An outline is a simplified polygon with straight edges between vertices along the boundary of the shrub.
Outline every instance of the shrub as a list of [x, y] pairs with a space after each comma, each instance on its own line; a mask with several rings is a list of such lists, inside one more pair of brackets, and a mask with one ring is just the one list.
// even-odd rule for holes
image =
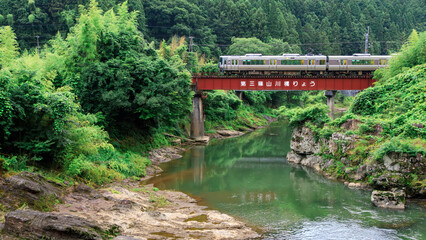
[[403, 139], [398, 137], [394, 137], [384, 143], [377, 149], [373, 152], [373, 156], [375, 160], [381, 160], [386, 154], [391, 152], [402, 153], [406, 153], [410, 155], [410, 156], [414, 156], [419, 153], [423, 155], [426, 155], [426, 149], [425, 151], [426, 142], [423, 140], [411, 140]]
[[291, 125], [296, 126], [304, 124], [307, 120], [318, 126], [323, 126], [323, 125], [331, 120], [327, 113], [329, 112], [328, 106], [320, 103], [318, 104], [312, 105], [305, 108], [297, 108], [284, 112], [281, 113], [282, 116], [289, 119]]
[[9, 171], [14, 171], [18, 172], [19, 171], [23, 171], [28, 169], [27, 165], [28, 159], [26, 156], [15, 156], [7, 157], [0, 155], [0, 160], [1, 166], [5, 169]]
[[213, 91], [209, 93], [208, 98], [204, 99], [204, 106], [207, 120], [219, 121], [226, 120], [231, 120], [236, 118], [236, 110], [241, 106], [241, 100], [231, 91], [228, 93], [221, 90], [216, 90], [218, 91]]

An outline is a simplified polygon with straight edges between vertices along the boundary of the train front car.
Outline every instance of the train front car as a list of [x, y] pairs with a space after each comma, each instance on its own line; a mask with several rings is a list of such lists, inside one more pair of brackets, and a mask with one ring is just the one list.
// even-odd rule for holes
[[352, 75], [361, 75], [366, 73], [370, 73], [374, 71], [379, 68], [388, 67], [388, 62], [391, 56], [387, 55], [381, 55], [359, 54], [355, 54], [351, 56], [328, 56], [328, 71], [335, 74], [335, 75], [339, 74]]

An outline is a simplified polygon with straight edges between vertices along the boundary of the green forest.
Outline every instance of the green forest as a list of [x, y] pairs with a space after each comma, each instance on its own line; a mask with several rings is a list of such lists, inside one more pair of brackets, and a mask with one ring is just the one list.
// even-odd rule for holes
[[[208, 1], [194, 0], [156, 0], [152, 1], [140, 0], [128, 0], [129, 11], [136, 11], [135, 24], [148, 42], [153, 41], [157, 47], [162, 40], [169, 40], [173, 35], [194, 37], [194, 50], [216, 59], [220, 54], [227, 53], [236, 38], [256, 38], [272, 46], [279, 46], [279, 42], [286, 42], [292, 47], [300, 47], [303, 53], [324, 54], [351, 54], [364, 51], [364, 36], [368, 25], [371, 29], [370, 37], [371, 45], [371, 52], [377, 54], [387, 54], [398, 50], [413, 29], [425, 31], [425, 3], [420, 0], [334, 0], [326, 1], [304, 0], [217, 0]], [[1, 0], [0, 5], [0, 26], [11, 26], [15, 32], [21, 49], [33, 49], [37, 47], [37, 35], [41, 45], [47, 44], [59, 32], [64, 39], [77, 23], [82, 9], [90, 4], [89, 0], [70, 1], [66, 0], [51, 1], [43, 0]], [[117, 9], [122, 0], [99, 0], [99, 8], [105, 12], [113, 8]]]
[[[61, 176], [82, 179], [99, 184], [130, 177], [141, 177], [145, 175], [145, 167], [150, 164], [147, 158], [147, 151], [170, 143], [164, 132], [186, 137], [192, 104], [191, 72], [217, 72], [216, 61], [220, 54], [244, 54], [248, 52], [257, 52], [265, 54], [299, 53], [330, 54], [352, 54], [363, 50], [366, 27], [370, 26], [371, 53], [386, 54], [398, 51], [406, 40], [424, 44], [425, 8], [423, 1], [370, 0], [366, 1], [333, 0], [329, 1], [300, 0], [296, 1], [217, 0], [209, 1], [185, 0], [127, 1], [93, 1], [0, 0], [0, 167], [10, 172], [28, 170], [59, 171]], [[267, 123], [261, 114], [278, 115], [272, 108], [306, 106], [315, 101], [324, 102], [324, 95], [296, 92], [246, 92], [242, 101], [232, 92], [214, 91], [205, 99], [206, 129], [213, 132], [217, 126], [239, 130]], [[377, 72], [378, 79], [387, 79], [425, 61], [423, 44], [420, 57], [410, 66], [393, 64], [388, 72]], [[370, 102], [363, 99], [375, 94], [373, 90], [362, 94], [355, 101], [351, 111], [355, 114], [368, 114]], [[188, 36], [194, 36], [194, 52], [189, 52]], [[414, 28], [421, 32], [416, 38], [408, 38]], [[409, 120], [400, 132], [404, 132], [414, 120]], [[413, 137], [424, 137], [423, 129], [419, 136], [417, 132]], [[417, 114], [425, 114], [421, 107]]]

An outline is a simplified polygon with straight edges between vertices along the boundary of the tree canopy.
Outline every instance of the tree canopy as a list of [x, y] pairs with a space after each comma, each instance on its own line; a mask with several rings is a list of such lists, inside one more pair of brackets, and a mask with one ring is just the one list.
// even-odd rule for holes
[[[302, 0], [267, 0], [263, 1], [251, 0], [214, 0], [210, 1], [188, 0], [173, 1], [169, 0], [128, 0], [129, 11], [136, 11], [135, 21], [139, 29], [149, 41], [154, 41], [158, 44], [164, 39], [168, 39], [174, 35], [195, 37], [196, 50], [215, 57], [226, 51], [228, 46], [232, 45], [232, 38], [257, 38], [267, 43], [271, 39], [279, 39], [292, 45], [299, 44], [303, 53], [342, 54], [351, 54], [364, 51], [364, 36], [367, 26], [370, 26], [370, 52], [377, 54], [387, 54], [398, 49], [413, 29], [425, 32], [425, 3], [421, 0], [400, 1], [396, 0], [336, 0], [324, 1]], [[67, 0], [50, 1], [44, 0], [31, 1], [23, 0], [2, 0], [0, 4], [0, 25], [8, 25], [15, 29], [20, 46], [25, 49], [37, 47], [36, 36], [40, 36], [41, 45], [46, 43], [59, 32], [65, 36], [77, 22], [80, 11], [79, 5], [89, 6], [90, 0], [73, 1]], [[99, 7], [104, 11], [117, 7], [124, 0], [99, 0]]]

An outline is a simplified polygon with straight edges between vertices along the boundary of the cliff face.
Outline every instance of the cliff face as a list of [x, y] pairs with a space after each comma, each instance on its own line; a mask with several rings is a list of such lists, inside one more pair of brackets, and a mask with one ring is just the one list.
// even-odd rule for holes
[[[329, 139], [316, 139], [313, 131], [305, 126], [294, 128], [291, 141], [291, 150], [287, 155], [287, 161], [291, 163], [299, 164], [313, 168], [318, 172], [329, 177], [335, 178], [346, 181], [351, 186], [360, 186], [369, 187], [380, 190], [387, 191], [398, 189], [405, 191], [409, 197], [418, 197], [422, 198], [426, 197], [425, 187], [421, 185], [426, 171], [426, 163], [423, 155], [418, 153], [415, 157], [404, 153], [391, 152], [383, 156], [383, 158], [376, 161], [372, 159], [368, 152], [365, 153], [366, 159], [360, 162], [355, 161], [350, 157], [355, 153], [354, 149], [360, 139], [357, 135], [347, 135], [340, 133], [333, 133]], [[350, 122], [351, 127], [357, 124], [355, 122]]]

